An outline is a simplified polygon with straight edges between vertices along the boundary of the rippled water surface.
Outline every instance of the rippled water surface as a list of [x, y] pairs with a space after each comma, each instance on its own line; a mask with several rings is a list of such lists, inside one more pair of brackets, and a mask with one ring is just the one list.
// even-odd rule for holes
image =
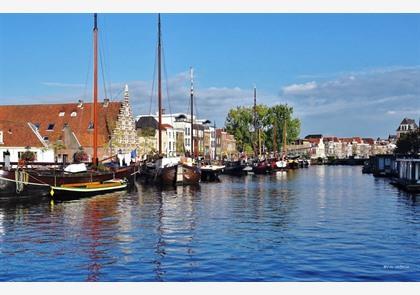
[[0, 281], [420, 281], [420, 206], [415, 196], [405, 194], [388, 184], [388, 180], [361, 174], [361, 167], [343, 167], [316, 166], [269, 176], [250, 175], [240, 178], [221, 176], [221, 183], [203, 183], [198, 187], [180, 187], [162, 192], [153, 187], [138, 187], [138, 192], [107, 195], [50, 205], [49, 201], [31, 204], [0, 205]]

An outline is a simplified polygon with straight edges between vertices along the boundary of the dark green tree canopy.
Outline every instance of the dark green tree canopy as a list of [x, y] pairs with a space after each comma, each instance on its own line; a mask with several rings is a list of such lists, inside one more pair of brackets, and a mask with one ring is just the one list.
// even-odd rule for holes
[[418, 130], [412, 132], [406, 133], [401, 135], [397, 142], [397, 146], [395, 152], [396, 154], [413, 155], [418, 155], [420, 152], [420, 129], [416, 129]]

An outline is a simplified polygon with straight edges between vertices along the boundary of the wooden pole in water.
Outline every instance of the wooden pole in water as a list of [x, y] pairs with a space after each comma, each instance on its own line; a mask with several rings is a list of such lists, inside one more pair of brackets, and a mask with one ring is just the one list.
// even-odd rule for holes
[[98, 98], [98, 68], [97, 70], [98, 65], [97, 61], [98, 47], [97, 41], [98, 37], [97, 18], [97, 14], [95, 12], [94, 17], [94, 23], [93, 36], [94, 42], [93, 46], [94, 52], [94, 71], [93, 76], [94, 74], [93, 81], [93, 125], [94, 129], [93, 144], [93, 159], [92, 159], [94, 167], [96, 167], [98, 163], [98, 155], [97, 151], [98, 145], [98, 112], [97, 108]]

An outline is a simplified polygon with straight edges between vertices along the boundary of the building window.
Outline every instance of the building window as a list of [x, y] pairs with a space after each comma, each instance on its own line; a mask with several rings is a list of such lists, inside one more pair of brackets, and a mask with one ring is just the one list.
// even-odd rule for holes
[[3, 144], [3, 131], [0, 131], [0, 144]]
[[93, 123], [91, 122], [89, 122], [88, 127], [89, 130], [93, 129], [94, 127]]
[[63, 117], [65, 114], [65, 112], [61, 111], [63, 112], [59, 112], [59, 117]]
[[48, 142], [49, 138], [48, 136], [44, 136], [43, 139], [44, 141]]
[[76, 117], [77, 116], [77, 112], [73, 111], [71, 114], [71, 117]]
[[39, 131], [40, 125], [40, 123], [35, 123], [34, 125]]
[[48, 123], [47, 131], [53, 131], [55, 124], [51, 123], [49, 125]]

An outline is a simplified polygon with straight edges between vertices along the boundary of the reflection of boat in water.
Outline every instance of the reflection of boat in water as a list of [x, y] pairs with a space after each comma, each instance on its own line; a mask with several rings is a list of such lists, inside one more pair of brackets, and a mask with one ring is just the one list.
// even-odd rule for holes
[[66, 200], [75, 199], [114, 192], [124, 190], [127, 188], [127, 183], [122, 180], [113, 179], [102, 182], [94, 182], [80, 183], [66, 184], [59, 186], [51, 186], [50, 196], [55, 200]]

